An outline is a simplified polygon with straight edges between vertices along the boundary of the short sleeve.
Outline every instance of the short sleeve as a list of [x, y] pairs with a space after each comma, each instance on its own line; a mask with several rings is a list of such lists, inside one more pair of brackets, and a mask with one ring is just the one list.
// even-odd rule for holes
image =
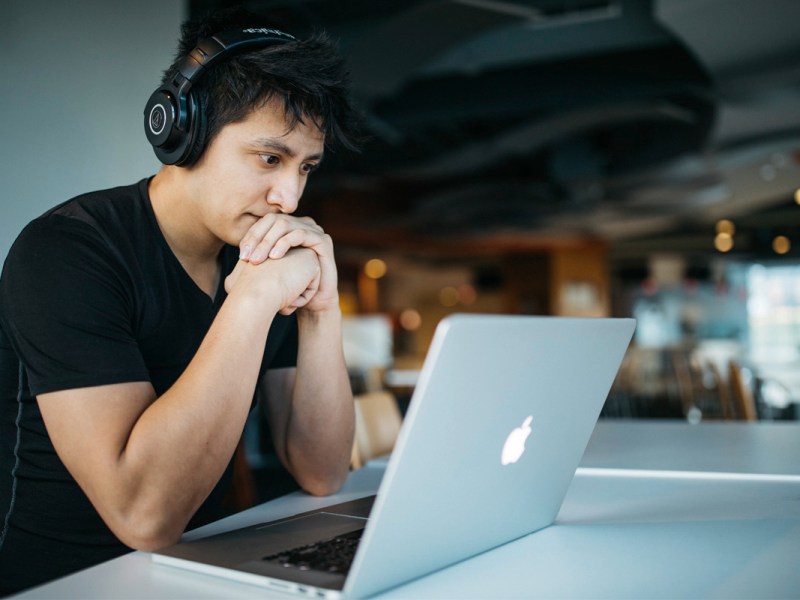
[[52, 215], [33, 222], [21, 233], [9, 252], [0, 281], [0, 317], [11, 344], [27, 370], [31, 392], [35, 395], [51, 391], [150, 379], [133, 332], [136, 290], [122, 263], [106, 240], [87, 223], [59, 215]]

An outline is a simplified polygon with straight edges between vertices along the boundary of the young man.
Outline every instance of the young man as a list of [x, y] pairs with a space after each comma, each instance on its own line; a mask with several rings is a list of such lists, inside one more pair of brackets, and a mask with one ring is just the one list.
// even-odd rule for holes
[[[265, 404], [277, 456], [303, 489], [313, 494], [332, 494], [346, 479], [353, 436], [353, 402], [342, 351], [336, 270], [331, 239], [311, 219], [293, 216], [310, 173], [317, 168], [327, 147], [351, 146], [352, 109], [346, 97], [342, 62], [324, 35], [298, 41], [275, 31], [276, 41], [220, 56], [192, 81], [191, 95], [204, 120], [187, 158], [168, 161], [155, 176], [133, 185], [83, 195], [54, 208], [27, 226], [8, 254], [0, 284], [0, 592], [17, 591], [136, 549], [151, 550], [176, 542], [184, 531], [213, 519], [227, 483], [230, 462], [256, 396]], [[191, 50], [217, 33], [231, 30], [267, 32], [262, 23], [242, 21], [242, 15], [227, 14], [185, 26], [178, 57], [161, 82], [174, 81]]]

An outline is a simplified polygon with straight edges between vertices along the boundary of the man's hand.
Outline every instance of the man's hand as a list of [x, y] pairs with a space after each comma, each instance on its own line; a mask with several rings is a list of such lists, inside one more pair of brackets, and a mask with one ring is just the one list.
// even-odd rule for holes
[[291, 248], [304, 247], [313, 250], [319, 259], [320, 273], [317, 289], [308, 289], [302, 295], [302, 304], [293, 307], [315, 312], [334, 308], [338, 309], [338, 279], [331, 237], [311, 218], [272, 213], [263, 217], [253, 225], [240, 242], [240, 258], [253, 265], [258, 265], [270, 259], [281, 259]]
[[264, 295], [277, 295], [275, 299], [279, 307], [278, 312], [285, 315], [289, 315], [299, 308], [305, 307], [318, 292], [321, 276], [320, 261], [312, 250], [304, 248], [290, 249], [281, 259], [258, 265], [240, 260], [225, 281], [225, 289], [229, 294], [235, 289], [251, 290], [260, 297]]
[[314, 495], [330, 494], [341, 486], [347, 476], [354, 435], [354, 409], [349, 379], [342, 348], [342, 329], [332, 239], [311, 219], [271, 213], [255, 223], [240, 242], [241, 259], [226, 283], [226, 288], [242, 285], [244, 276], [266, 274], [260, 278], [266, 283], [282, 275], [287, 265], [297, 254], [310, 255], [317, 268], [318, 279], [309, 281], [307, 288], [297, 288], [294, 302], [280, 310], [284, 315], [299, 308], [297, 321], [300, 340], [296, 368], [267, 370], [262, 386], [269, 416], [270, 431], [276, 451], [282, 463], [304, 490]]

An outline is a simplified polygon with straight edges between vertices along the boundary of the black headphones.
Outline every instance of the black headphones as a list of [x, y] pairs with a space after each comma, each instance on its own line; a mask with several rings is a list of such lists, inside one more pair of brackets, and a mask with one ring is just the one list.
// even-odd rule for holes
[[203, 108], [191, 91], [192, 86], [212, 64], [237, 53], [261, 47], [296, 41], [294, 36], [276, 29], [266, 28], [250, 28], [225, 31], [204, 39], [177, 65], [166, 82], [151, 95], [144, 109], [144, 126], [146, 135], [161, 163], [182, 166], [192, 165], [202, 152], [202, 145], [196, 142], [205, 136], [205, 117]]

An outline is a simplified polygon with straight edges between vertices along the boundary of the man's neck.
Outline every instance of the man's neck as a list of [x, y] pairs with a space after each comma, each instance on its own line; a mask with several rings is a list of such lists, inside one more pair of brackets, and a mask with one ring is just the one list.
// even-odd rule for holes
[[201, 226], [201, 222], [196, 216], [193, 211], [195, 205], [188, 187], [177, 167], [163, 167], [150, 182], [149, 193], [154, 213], [160, 229], [166, 241], [173, 253], [189, 275], [202, 290], [213, 297], [220, 277], [218, 261], [219, 253], [224, 244]]

